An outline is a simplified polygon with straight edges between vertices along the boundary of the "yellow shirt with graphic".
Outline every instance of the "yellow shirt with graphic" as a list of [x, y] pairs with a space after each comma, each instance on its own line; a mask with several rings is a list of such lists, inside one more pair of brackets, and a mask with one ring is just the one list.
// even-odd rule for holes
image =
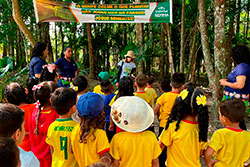
[[101, 90], [101, 85], [100, 84], [96, 86], [95, 86], [93, 90], [93, 93], [103, 94], [104, 96], [104, 94]]
[[144, 92], [135, 92], [134, 95], [135, 96], [139, 97], [143, 99], [145, 101], [152, 107], [152, 101], [151, 97], [148, 93]]
[[145, 90], [145, 92], [149, 94], [151, 97], [151, 101], [152, 107], [154, 107], [155, 99], [157, 98], [157, 94], [155, 90], [151, 87], [146, 87]]
[[176, 126], [176, 121], [170, 124], [167, 130], [164, 129], [159, 138], [160, 141], [166, 146], [167, 146], [167, 157], [166, 166], [175, 167], [199, 167], [201, 166], [200, 159], [200, 151], [205, 149], [206, 145], [206, 142], [199, 142], [199, 133], [198, 122], [193, 122], [185, 120], [184, 120], [180, 122], [180, 128], [176, 131], [175, 132]]
[[235, 129], [228, 127], [226, 128], [220, 129], [214, 132], [214, 133], [209, 144], [210, 147], [214, 149], [215, 152], [214, 157], [215, 160], [219, 160], [219, 162], [215, 163], [214, 167], [244, 167], [244, 163], [250, 158], [250, 134], [248, 131]]
[[171, 112], [173, 106], [177, 97], [180, 94], [177, 92], [169, 92], [162, 94], [157, 100], [156, 104], [160, 104], [161, 105], [159, 113], [160, 127], [161, 127], [165, 128], [167, 120]]
[[107, 136], [105, 131], [101, 129], [95, 129], [94, 131], [93, 127], [90, 131], [90, 133], [87, 137], [87, 143], [80, 143], [80, 125], [78, 124], [74, 129], [71, 136], [71, 141], [72, 149], [79, 166], [81, 167], [85, 167], [89, 165], [99, 161], [100, 159], [100, 155], [110, 150], [110, 147]]
[[76, 167], [78, 166], [74, 156], [70, 149], [71, 139], [71, 134], [74, 128], [78, 123], [73, 120], [72, 121], [72, 117], [67, 119], [56, 119], [49, 127], [47, 134], [46, 143], [53, 147], [52, 162], [52, 167], [67, 167], [69, 166]]
[[154, 133], [150, 131], [143, 131], [145, 132], [134, 133], [126, 132], [122, 132], [118, 133], [113, 137], [111, 142], [110, 145], [110, 153], [113, 158], [120, 161], [120, 167], [151, 167], [152, 165], [152, 160], [156, 159], [161, 154], [161, 150], [156, 137]]

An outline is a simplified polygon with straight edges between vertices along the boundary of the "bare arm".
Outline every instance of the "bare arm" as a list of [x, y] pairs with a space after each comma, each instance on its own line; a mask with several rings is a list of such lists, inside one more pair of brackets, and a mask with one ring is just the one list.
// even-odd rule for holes
[[40, 78], [41, 74], [35, 74], [36, 79], [37, 78]]
[[244, 88], [246, 79], [246, 76], [242, 75], [240, 75], [236, 77], [236, 82], [232, 83], [229, 82], [225, 79], [221, 79], [220, 81], [220, 85], [225, 86], [227, 86], [234, 89], [240, 89]]
[[164, 144], [159, 140], [158, 142], [160, 146], [161, 150], [164, 150], [165, 146], [165, 144]]
[[216, 160], [212, 159], [212, 157], [215, 151], [210, 147], [208, 145], [208, 148], [206, 149], [204, 158], [208, 166], [209, 167], [213, 167], [216, 162], [218, 162], [218, 160]]
[[112, 167], [119, 167], [120, 166], [119, 161], [119, 160], [114, 159], [112, 163]]
[[114, 131], [114, 125], [111, 114], [110, 112], [110, 124], [108, 129], [110, 130], [108, 131]]
[[51, 145], [50, 148], [51, 156], [53, 153], [53, 147]]
[[78, 76], [79, 74], [79, 68], [77, 67], [75, 74], [75, 76]]
[[160, 104], [156, 104], [154, 108], [154, 114], [157, 115], [160, 109], [161, 105]]
[[155, 159], [153, 159], [152, 162], [152, 167], [159, 167], [159, 159], [157, 158]]

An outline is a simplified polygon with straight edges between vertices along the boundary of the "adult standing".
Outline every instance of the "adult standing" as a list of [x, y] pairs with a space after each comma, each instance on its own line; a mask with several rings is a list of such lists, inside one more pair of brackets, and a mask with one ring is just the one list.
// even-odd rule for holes
[[41, 42], [38, 42], [34, 47], [32, 53], [31, 59], [29, 67], [30, 71], [30, 76], [33, 78], [40, 78], [40, 75], [42, 70], [42, 66], [47, 64], [45, 60], [47, 58], [48, 52], [49, 54], [48, 48], [46, 44]]
[[[236, 47], [232, 49], [231, 57], [234, 63], [235, 67], [233, 71], [228, 74], [227, 79], [221, 79], [220, 81], [220, 85], [225, 86], [223, 100], [230, 98], [241, 98], [247, 107], [249, 102], [250, 86], [250, 53], [248, 47], [244, 46], [236, 46]], [[244, 130], [246, 130], [247, 129], [244, 121], [240, 123], [240, 128]]]
[[129, 50], [125, 56], [125, 60], [121, 60], [118, 64], [117, 82], [118, 84], [119, 82], [119, 80], [125, 76], [132, 76], [130, 77], [135, 78], [134, 74], [136, 71], [136, 66], [134, 62], [135, 58], [136, 58], [134, 54], [134, 51], [130, 50]]
[[72, 58], [72, 48], [70, 47], [65, 47], [62, 52], [61, 54], [61, 58], [59, 59], [54, 63], [55, 67], [55, 68], [59, 68], [59, 70], [60, 78], [58, 82], [58, 86], [63, 87], [68, 87], [70, 82], [77, 76], [78, 76], [79, 70], [76, 63], [75, 62]]

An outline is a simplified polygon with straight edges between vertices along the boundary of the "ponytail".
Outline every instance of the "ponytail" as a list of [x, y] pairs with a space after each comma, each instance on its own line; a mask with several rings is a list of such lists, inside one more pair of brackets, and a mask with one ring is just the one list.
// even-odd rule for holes
[[36, 123], [36, 127], [35, 131], [34, 131], [37, 136], [39, 133], [39, 120], [42, 106], [40, 106], [42, 105], [38, 103], [38, 109], [39, 109], [37, 114]]
[[198, 117], [199, 133], [199, 141], [201, 141], [206, 142], [207, 140], [208, 126], [209, 118], [207, 106], [201, 106], [199, 109], [198, 113]]

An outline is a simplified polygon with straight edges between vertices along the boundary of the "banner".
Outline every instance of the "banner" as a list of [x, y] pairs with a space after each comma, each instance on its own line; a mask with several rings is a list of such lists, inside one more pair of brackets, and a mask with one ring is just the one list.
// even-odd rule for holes
[[155, 2], [140, 4], [90, 4], [70, 3], [53, 1], [43, 0], [33, 0], [37, 22], [66, 22], [99, 23], [172, 23], [172, 0], [161, 2]]

